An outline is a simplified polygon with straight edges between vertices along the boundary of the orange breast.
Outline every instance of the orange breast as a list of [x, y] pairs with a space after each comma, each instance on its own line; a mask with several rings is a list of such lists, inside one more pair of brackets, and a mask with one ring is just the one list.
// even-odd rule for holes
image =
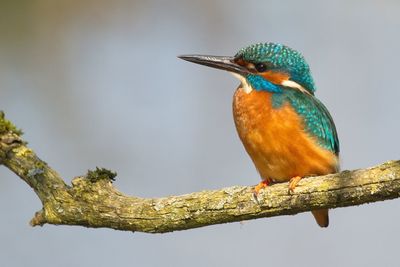
[[271, 179], [278, 182], [287, 181], [296, 176], [321, 175], [336, 172], [338, 167], [338, 160], [335, 154], [319, 146], [314, 138], [307, 133], [302, 120], [288, 103], [279, 108], [272, 108], [272, 93], [252, 90], [248, 95], [239, 87], [234, 96], [233, 107], [233, 111], [236, 128], [246, 150], [250, 156], [263, 179]]

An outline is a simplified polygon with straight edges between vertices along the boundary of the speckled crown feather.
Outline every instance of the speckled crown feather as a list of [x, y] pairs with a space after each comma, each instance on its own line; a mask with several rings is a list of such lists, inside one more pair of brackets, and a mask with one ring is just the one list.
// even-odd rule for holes
[[265, 63], [270, 70], [281, 71], [288, 73], [290, 76], [290, 80], [297, 82], [313, 94], [316, 89], [314, 82], [310, 72], [309, 66], [302, 55], [299, 52], [281, 44], [271, 43], [257, 43], [241, 49], [235, 56], [235, 58], [241, 57], [244, 60], [253, 63]]

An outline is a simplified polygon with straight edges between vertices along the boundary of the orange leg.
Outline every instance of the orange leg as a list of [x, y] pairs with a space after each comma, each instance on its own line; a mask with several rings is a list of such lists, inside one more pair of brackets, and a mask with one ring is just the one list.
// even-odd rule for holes
[[263, 179], [261, 182], [254, 187], [254, 194], [257, 196], [259, 194], [260, 190], [265, 188], [271, 184], [271, 180], [269, 179]]
[[298, 176], [294, 176], [296, 177], [291, 178], [289, 182], [289, 193], [291, 192], [293, 193], [295, 188], [299, 182], [302, 178], [303, 177]]

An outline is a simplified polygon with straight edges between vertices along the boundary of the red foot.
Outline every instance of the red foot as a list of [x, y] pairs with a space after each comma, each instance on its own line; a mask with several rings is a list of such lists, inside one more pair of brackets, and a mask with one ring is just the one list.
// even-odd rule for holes
[[262, 180], [259, 184], [257, 184], [254, 188], [254, 194], [257, 196], [259, 194], [260, 190], [265, 188], [270, 185], [271, 182], [267, 179]]

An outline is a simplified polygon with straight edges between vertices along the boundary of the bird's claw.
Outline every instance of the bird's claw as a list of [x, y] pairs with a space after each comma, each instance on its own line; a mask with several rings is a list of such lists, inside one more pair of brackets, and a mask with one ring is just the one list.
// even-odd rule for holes
[[299, 182], [302, 178], [303, 177], [298, 176], [294, 176], [296, 177], [291, 178], [289, 182], [289, 186], [288, 191], [289, 195], [291, 193], [294, 193], [294, 190]]
[[254, 194], [255, 199], [257, 199], [257, 197], [261, 190], [265, 188], [270, 185], [271, 181], [267, 179], [262, 180], [259, 184], [258, 184], [254, 187], [253, 192], [253, 196]]

